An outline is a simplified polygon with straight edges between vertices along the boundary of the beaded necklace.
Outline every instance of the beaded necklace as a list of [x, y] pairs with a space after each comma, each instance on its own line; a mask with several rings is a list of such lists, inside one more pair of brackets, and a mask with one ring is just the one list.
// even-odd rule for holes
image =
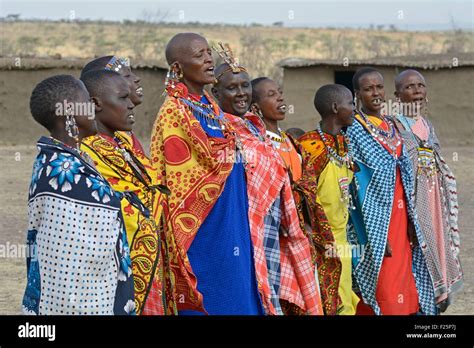
[[[344, 156], [339, 155], [333, 147], [329, 145], [329, 142], [325, 136], [319, 125], [316, 129], [326, 149], [328, 154], [329, 160], [340, 168], [343, 166], [352, 171], [354, 167], [353, 160], [351, 154], [351, 145], [345, 133], [341, 129], [340, 133], [343, 135], [344, 141], [344, 147], [347, 143], [347, 147], [345, 149], [346, 152]], [[344, 177], [338, 178], [338, 185], [340, 189], [340, 201], [344, 203], [348, 209], [355, 209], [352, 198], [349, 188], [350, 182], [349, 178], [346, 176], [342, 176]]]
[[265, 142], [265, 137], [261, 134], [257, 128], [252, 122], [247, 119], [244, 118], [244, 122], [246, 126], [252, 134], [254, 134], [261, 142]]
[[178, 98], [190, 108], [193, 113], [197, 113], [199, 117], [205, 118], [209, 128], [216, 130], [224, 131], [226, 129], [224, 119], [223, 113], [216, 115], [211, 104], [206, 104], [199, 101], [194, 100], [188, 96], [187, 98]]
[[[267, 130], [266, 133], [267, 138], [279, 144], [280, 145], [276, 148], [284, 152], [291, 152], [292, 148], [292, 145], [289, 139], [284, 132], [280, 131], [282, 130], [280, 129], [277, 130], [281, 133], [279, 135]], [[286, 147], [282, 147], [284, 143]]]
[[341, 134], [343, 135], [344, 141], [344, 146], [347, 145], [346, 152], [344, 156], [339, 155], [333, 147], [329, 145], [329, 142], [325, 136], [319, 125], [316, 129], [322, 140], [324, 145], [328, 152], [328, 156], [332, 162], [340, 167], [344, 166], [349, 169], [353, 168], [353, 161], [351, 155], [350, 156], [351, 150], [351, 144], [345, 133], [341, 129]]
[[[436, 184], [437, 172], [437, 168], [434, 151], [432, 144], [430, 144], [429, 137], [425, 142], [416, 134], [414, 132], [412, 128], [414, 124], [411, 125], [408, 118], [403, 115], [399, 115], [399, 119], [402, 124], [405, 128], [411, 134], [413, 138], [418, 144], [417, 151], [417, 168], [416, 173], [417, 177], [417, 181], [420, 180], [422, 174], [426, 177], [426, 181], [429, 185], [429, 192], [431, 192]], [[423, 122], [424, 126], [430, 128], [422, 117], [421, 122]]]
[[389, 129], [385, 131], [381, 128], [374, 125], [367, 116], [361, 109], [359, 114], [362, 118], [367, 126], [372, 137], [382, 143], [386, 145], [390, 150], [391, 155], [396, 158], [398, 158], [397, 149], [401, 142], [401, 138], [397, 131], [395, 126], [391, 120], [383, 115], [380, 117], [382, 121], [386, 123]]
[[155, 195], [157, 190], [166, 195], [171, 194], [170, 190], [164, 185], [152, 185], [152, 180], [144, 167], [141, 163], [132, 152], [128, 150], [122, 137], [119, 133], [115, 133], [113, 139], [116, 144], [115, 148], [122, 156], [129, 165], [132, 170], [132, 175], [138, 179], [143, 185], [152, 195], [152, 199], [144, 203], [145, 207], [152, 210], [152, 203], [155, 199]]

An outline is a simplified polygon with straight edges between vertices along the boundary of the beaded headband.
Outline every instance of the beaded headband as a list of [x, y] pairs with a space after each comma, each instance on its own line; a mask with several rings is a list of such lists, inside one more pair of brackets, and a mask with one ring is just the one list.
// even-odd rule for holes
[[231, 72], [235, 74], [248, 71], [238, 63], [238, 59], [233, 56], [233, 53], [229, 45], [230, 44], [224, 44], [221, 42], [219, 42], [220, 49], [215, 47], [212, 47], [224, 61], [228, 66], [225, 70], [216, 77], [217, 82], [226, 72]]
[[113, 56], [106, 65], [104, 69], [107, 70], [118, 72], [123, 68], [125, 67], [129, 67], [130, 66], [130, 62], [128, 58], [124, 57], [119, 57]]

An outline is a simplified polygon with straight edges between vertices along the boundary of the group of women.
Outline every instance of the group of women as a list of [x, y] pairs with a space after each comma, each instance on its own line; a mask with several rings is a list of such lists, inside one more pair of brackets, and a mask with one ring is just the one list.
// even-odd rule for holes
[[[35, 161], [29, 195], [27, 285], [23, 301], [23, 312], [34, 314], [245, 315], [438, 314], [447, 307], [462, 284], [457, 223], [457, 201], [455, 179], [440, 154], [439, 143], [430, 122], [420, 115], [383, 115], [382, 108], [385, 99], [382, 75], [373, 68], [361, 68], [353, 77], [356, 104], [350, 90], [340, 85], [325, 85], [316, 92], [314, 103], [322, 119], [316, 130], [294, 136], [280, 129], [278, 122], [284, 119], [287, 108], [280, 85], [265, 76], [251, 80], [246, 69], [236, 61], [227, 45], [215, 49], [224, 62], [216, 67], [207, 39], [195, 33], [179, 33], [170, 40], [165, 50], [169, 69], [165, 83], [165, 99], [153, 126], [149, 155], [133, 133], [134, 108], [142, 102], [143, 90], [127, 59], [111, 56], [97, 58], [84, 67], [79, 80], [69, 75], [57, 75], [40, 82], [33, 91], [29, 104], [33, 118], [50, 132], [50, 137], [43, 137], [37, 142], [39, 153]], [[396, 96], [399, 102], [426, 106], [426, 84], [421, 73], [407, 69], [396, 78]], [[94, 115], [85, 113], [84, 103], [93, 103]], [[58, 112], [57, 104], [72, 106], [63, 113]]]

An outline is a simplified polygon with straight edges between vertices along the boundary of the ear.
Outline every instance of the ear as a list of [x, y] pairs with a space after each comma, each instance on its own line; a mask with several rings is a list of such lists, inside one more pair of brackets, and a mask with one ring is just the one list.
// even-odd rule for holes
[[336, 102], [333, 102], [331, 108], [331, 109], [334, 115], [335, 113], [335, 116], [338, 112], [338, 107]]
[[92, 96], [91, 101], [94, 103], [95, 107], [95, 112], [101, 112], [103, 109], [103, 105], [101, 100], [99, 99], [101, 98], [93, 97]]
[[171, 68], [176, 74], [176, 75], [180, 75], [179, 74], [182, 70], [180, 63], [178, 61], [174, 61], [176, 62], [172, 63]]

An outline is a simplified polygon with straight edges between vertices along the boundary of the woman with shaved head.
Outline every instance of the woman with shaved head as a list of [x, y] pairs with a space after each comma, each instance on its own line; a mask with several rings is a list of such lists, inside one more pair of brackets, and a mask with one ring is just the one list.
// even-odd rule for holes
[[432, 124], [423, 115], [427, 108], [427, 84], [422, 74], [412, 69], [401, 72], [395, 79], [395, 95], [400, 103], [407, 106], [402, 108], [406, 113], [397, 115], [400, 130], [414, 169], [415, 191], [415, 204], [418, 215], [418, 220], [425, 240], [425, 244], [423, 249], [434, 286], [436, 304], [441, 312], [445, 311], [448, 306], [452, 303], [454, 294], [461, 289], [463, 281], [463, 274], [459, 258], [459, 236], [457, 220], [458, 216], [457, 191], [455, 178], [441, 154], [440, 145]]
[[262, 286], [256, 279], [253, 252], [248, 215], [248, 201], [244, 165], [241, 159], [241, 150], [231, 127], [225, 119], [222, 111], [203, 87], [214, 82], [214, 61], [206, 38], [194, 33], [180, 33], [172, 38], [166, 47], [166, 58], [170, 67], [166, 83], [166, 99], [159, 112], [153, 130], [151, 142], [151, 158], [159, 173], [156, 181], [167, 185], [172, 193], [167, 197], [168, 209], [168, 231], [176, 241], [176, 257], [171, 260], [176, 282], [176, 297], [179, 314], [184, 315], [205, 313], [212, 314], [227, 314], [260, 315], [269, 310], [267, 298], [260, 298], [258, 289]]

